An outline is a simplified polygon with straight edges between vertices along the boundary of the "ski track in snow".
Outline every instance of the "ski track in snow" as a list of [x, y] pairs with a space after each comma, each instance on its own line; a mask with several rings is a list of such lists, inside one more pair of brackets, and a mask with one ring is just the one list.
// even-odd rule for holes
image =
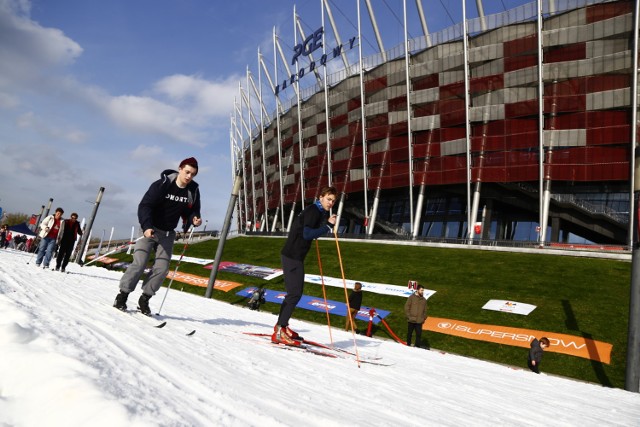
[[[278, 348], [262, 338], [248, 336], [241, 332], [270, 332], [276, 319], [274, 315], [170, 290], [159, 318], [148, 318], [138, 313], [123, 313], [112, 307], [121, 273], [100, 268], [69, 265], [70, 275], [36, 268], [22, 252], [0, 251], [0, 355], [0, 425], [222, 426], [461, 425], [605, 425], [640, 426], [640, 395], [625, 391], [512, 368], [460, 356], [411, 348], [389, 341], [356, 336], [360, 357], [381, 357], [380, 361], [393, 366], [357, 365], [355, 358], [329, 358]], [[309, 339], [327, 344], [329, 340], [327, 327], [294, 320], [291, 326]], [[353, 336], [335, 327], [332, 333], [335, 346], [353, 351]], [[151, 301], [152, 310], [157, 310], [167, 289], [163, 288]], [[136, 308], [140, 288], [129, 296], [129, 309]], [[162, 329], [153, 327], [164, 321], [168, 324]]]

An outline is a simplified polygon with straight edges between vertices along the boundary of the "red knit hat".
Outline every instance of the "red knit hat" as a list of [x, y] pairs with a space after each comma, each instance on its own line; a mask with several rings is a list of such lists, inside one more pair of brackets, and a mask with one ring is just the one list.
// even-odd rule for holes
[[184, 159], [180, 164], [179, 167], [182, 168], [186, 165], [192, 166], [193, 168], [198, 169], [198, 164], [197, 160], [193, 157], [192, 157]]

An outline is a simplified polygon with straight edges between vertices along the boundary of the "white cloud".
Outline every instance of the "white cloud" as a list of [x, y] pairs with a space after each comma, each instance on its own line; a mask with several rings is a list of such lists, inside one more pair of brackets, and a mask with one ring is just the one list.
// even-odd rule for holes
[[55, 67], [64, 66], [71, 63], [82, 54], [83, 50], [79, 44], [66, 36], [62, 31], [52, 28], [44, 28], [29, 18], [30, 2], [24, 1], [0, 0], [0, 58], [0, 86], [15, 85], [23, 85], [27, 87], [44, 73]]
[[6, 93], [0, 92], [0, 109], [5, 109], [5, 110], [17, 108], [16, 107], [21, 104], [19, 98], [13, 95]]
[[179, 103], [189, 110], [195, 115], [200, 115], [206, 117], [227, 117], [230, 112], [230, 106], [233, 105], [233, 100], [238, 91], [238, 86], [239, 76], [232, 76], [220, 81], [211, 82], [198, 76], [177, 75], [173, 75], [162, 79], [154, 85], [154, 89], [159, 93], [166, 96], [171, 100]]
[[58, 127], [52, 127], [48, 125], [46, 121], [40, 119], [32, 112], [27, 112], [17, 118], [16, 123], [19, 128], [26, 129], [31, 129], [45, 137], [48, 140], [60, 140], [69, 142], [75, 144], [80, 144], [86, 142], [89, 137], [87, 133], [77, 129], [65, 129]]
[[158, 158], [164, 155], [164, 151], [161, 147], [157, 146], [152, 146], [140, 145], [135, 148], [131, 153], [131, 158], [134, 160], [139, 160], [153, 158]]

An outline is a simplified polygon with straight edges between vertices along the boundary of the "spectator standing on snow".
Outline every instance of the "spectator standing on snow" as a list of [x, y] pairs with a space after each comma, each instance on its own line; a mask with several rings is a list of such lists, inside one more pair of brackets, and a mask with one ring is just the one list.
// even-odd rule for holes
[[359, 281], [354, 284], [354, 288], [349, 295], [348, 299], [349, 307], [349, 311], [347, 314], [347, 318], [345, 328], [348, 332], [351, 324], [353, 324], [353, 328], [357, 333], [357, 329], [355, 325], [355, 319], [357, 314], [361, 307], [362, 301], [362, 285]]
[[543, 337], [539, 339], [534, 338], [530, 346], [530, 350], [528, 356], [528, 365], [529, 369], [537, 374], [540, 374], [539, 368], [540, 362], [541, 362], [544, 350], [549, 347], [550, 343], [549, 338]]
[[406, 317], [408, 324], [407, 345], [411, 346], [413, 331], [416, 334], [415, 347], [419, 347], [422, 345], [421, 338], [423, 324], [427, 317], [427, 302], [424, 296], [424, 290], [423, 286], [418, 284], [415, 292], [410, 295], [404, 307]]
[[82, 236], [82, 231], [80, 225], [77, 220], [78, 214], [74, 212], [71, 214], [70, 219], [65, 220], [61, 229], [61, 237], [59, 245], [58, 254], [56, 260], [56, 271], [62, 270], [64, 273], [69, 260], [76, 240], [78, 235]]
[[64, 222], [62, 218], [64, 211], [62, 208], [58, 207], [53, 215], [48, 216], [40, 223], [40, 230], [38, 234], [41, 239], [38, 249], [37, 257], [35, 263], [38, 268], [42, 263], [44, 270], [48, 268], [52, 257], [62, 232], [63, 232]]
[[28, 252], [32, 252], [32, 248], [34, 241], [34, 239], [32, 238], [28, 238], [26, 244], [26, 251]]
[[281, 253], [282, 268], [284, 273], [285, 288], [287, 293], [280, 308], [279, 317], [272, 336], [272, 342], [290, 345], [300, 345], [295, 339], [300, 337], [297, 333], [289, 328], [289, 321], [297, 304], [302, 297], [304, 281], [304, 260], [311, 246], [312, 241], [332, 230], [336, 220], [336, 215], [329, 216], [329, 212], [336, 200], [337, 190], [333, 187], [323, 187], [318, 200], [304, 209], [296, 218]]
[[2, 225], [2, 226], [0, 229], [0, 248], [4, 248], [6, 247], [7, 229], [7, 225]]
[[149, 300], [159, 290], [168, 272], [176, 234], [175, 229], [181, 217], [185, 231], [191, 226], [201, 226], [199, 185], [192, 179], [198, 174], [198, 164], [196, 158], [190, 157], [180, 163], [178, 171], [169, 169], [162, 172], [160, 179], [151, 184], [138, 206], [138, 219], [144, 234], [143, 238], [137, 241], [134, 247], [133, 260], [120, 280], [120, 292], [116, 298], [113, 306], [123, 311], [127, 309], [126, 303], [128, 296], [135, 288], [143, 273], [152, 251], [155, 251], [155, 258], [151, 271], [144, 280], [142, 286], [142, 292], [137, 305], [144, 315], [151, 315]]

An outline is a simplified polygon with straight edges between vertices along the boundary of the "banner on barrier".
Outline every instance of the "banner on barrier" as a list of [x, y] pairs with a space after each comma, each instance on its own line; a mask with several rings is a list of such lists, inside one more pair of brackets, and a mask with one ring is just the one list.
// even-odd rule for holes
[[[283, 270], [267, 267], [257, 266], [232, 262], [221, 262], [218, 267], [218, 271], [222, 271], [253, 277], [257, 277], [266, 280], [270, 280], [283, 274]], [[207, 269], [212, 269], [212, 264], [203, 267]]]
[[[415, 291], [405, 286], [400, 286], [387, 284], [375, 283], [357, 280], [346, 279], [343, 283], [343, 279], [325, 276], [305, 274], [305, 282], [321, 285], [323, 283], [328, 286], [343, 288], [345, 282], [348, 289], [353, 289], [356, 282], [360, 282], [362, 285], [362, 291], [388, 295], [407, 297], [408, 298]], [[437, 292], [435, 291], [424, 288], [424, 298], [427, 299]]]
[[610, 364], [612, 345], [604, 342], [582, 337], [551, 332], [491, 325], [479, 324], [429, 316], [423, 325], [423, 330], [431, 331], [470, 339], [528, 348], [530, 347], [530, 343], [534, 338], [547, 337], [550, 341], [550, 347], [546, 351], [570, 355]]
[[[174, 276], [174, 271], [167, 272], [167, 278], [169, 279], [173, 278], [173, 280], [195, 286], [202, 287], [206, 288], [208, 286], [209, 278], [195, 275], [187, 273], [177, 272]], [[216, 280], [214, 284], [214, 289], [222, 291], [227, 292], [238, 287], [243, 285], [241, 283], [221, 280]]]
[[[328, 313], [346, 317], [347, 312], [347, 304], [341, 302], [329, 300], [325, 302], [323, 298], [314, 297], [303, 295], [296, 307], [312, 311], [323, 312], [330, 311]], [[286, 295], [286, 291], [278, 291], [269, 289], [265, 289], [265, 300], [269, 302], [281, 304]], [[369, 313], [370, 307], [364, 307], [363, 305], [356, 315], [356, 319], [369, 322]], [[236, 295], [250, 298], [257, 287], [249, 287], [237, 292]], [[380, 318], [384, 318], [390, 314], [390, 311], [380, 310], [376, 308], [376, 312]], [[373, 323], [376, 324], [380, 322], [379, 317], [373, 317]]]
[[[203, 265], [210, 264], [214, 262], [214, 260], [210, 259], [198, 258], [186, 256], [182, 256], [182, 262], [192, 263], [197, 264]], [[179, 261], [181, 256], [181, 255], [176, 254], [172, 254], [171, 260], [174, 261]]]
[[[109, 257], [102, 257], [96, 262], [99, 262], [103, 264], [110, 264], [119, 261], [118, 259]], [[93, 255], [90, 255], [92, 256], [88, 256], [87, 259], [91, 260], [95, 258], [97, 256]]]

